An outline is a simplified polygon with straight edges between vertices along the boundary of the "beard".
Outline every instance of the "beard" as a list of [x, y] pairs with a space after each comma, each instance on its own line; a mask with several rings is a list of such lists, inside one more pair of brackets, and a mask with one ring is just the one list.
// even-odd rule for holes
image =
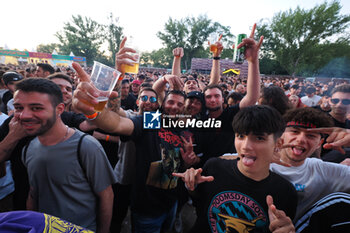
[[55, 123], [57, 118], [56, 117], [56, 112], [54, 111], [53, 115], [51, 115], [53, 116], [47, 119], [45, 124], [42, 124], [40, 128], [33, 132], [28, 132], [28, 135], [31, 136], [40, 136], [44, 134], [50, 129], [52, 128], [52, 127]]

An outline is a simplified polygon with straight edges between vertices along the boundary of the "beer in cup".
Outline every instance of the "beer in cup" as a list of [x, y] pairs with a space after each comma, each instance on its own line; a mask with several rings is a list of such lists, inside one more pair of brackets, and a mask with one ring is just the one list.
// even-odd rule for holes
[[132, 63], [134, 64], [132, 65], [122, 64], [123, 68], [123, 70], [125, 73], [134, 74], [138, 74], [139, 69], [140, 57], [141, 56], [140, 53], [134, 53], [132, 54], [131, 54], [136, 61], [134, 61], [130, 59], [127, 60]]
[[103, 110], [106, 104], [113, 89], [116, 84], [121, 73], [117, 70], [96, 61], [94, 61], [94, 63], [91, 75], [91, 82], [99, 91], [100, 89], [100, 95], [97, 99], [99, 103], [98, 104], [93, 106], [95, 111], [100, 112]]

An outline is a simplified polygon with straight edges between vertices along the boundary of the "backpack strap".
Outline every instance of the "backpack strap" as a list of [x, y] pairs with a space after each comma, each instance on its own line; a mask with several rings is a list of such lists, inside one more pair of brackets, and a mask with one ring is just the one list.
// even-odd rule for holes
[[82, 161], [81, 156], [80, 150], [82, 142], [84, 137], [88, 135], [89, 134], [84, 133], [80, 138], [78, 143], [77, 152], [77, 158], [80, 166], [83, 171], [85, 177], [87, 181], [88, 182], [92, 192], [96, 195], [93, 188], [91, 183], [89, 181], [87, 176], [86, 169], [83, 165]]
[[23, 157], [22, 161], [25, 166], [26, 161], [26, 157], [28, 148], [30, 143], [33, 139], [30, 140], [25, 144], [23, 153]]

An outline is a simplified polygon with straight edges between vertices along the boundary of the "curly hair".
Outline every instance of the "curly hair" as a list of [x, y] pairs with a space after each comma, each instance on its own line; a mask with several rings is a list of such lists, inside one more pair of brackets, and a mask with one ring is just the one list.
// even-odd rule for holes
[[332, 119], [329, 115], [324, 112], [314, 108], [308, 107], [303, 107], [305, 108], [300, 108], [292, 109], [286, 112], [283, 116], [283, 117], [286, 122], [290, 122], [293, 121], [302, 123], [306, 124], [311, 123], [317, 127], [317, 128], [322, 127], [331, 127], [335, 124], [334, 123]]

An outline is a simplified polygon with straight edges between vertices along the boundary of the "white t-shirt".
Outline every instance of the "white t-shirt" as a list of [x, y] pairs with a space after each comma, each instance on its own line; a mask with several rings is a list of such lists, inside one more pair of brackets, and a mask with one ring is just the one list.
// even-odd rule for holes
[[298, 205], [295, 220], [299, 219], [313, 204], [328, 194], [336, 192], [343, 192], [350, 193], [350, 167], [348, 166], [334, 163], [326, 162], [316, 158], [307, 158], [302, 166], [294, 167], [286, 167], [276, 164], [271, 164], [270, 169], [274, 172], [280, 175], [292, 183], [295, 187], [298, 194]]
[[301, 102], [305, 105], [309, 106], [310, 107], [316, 106], [319, 101], [320, 101], [322, 97], [317, 95], [314, 95], [314, 96], [310, 98], [307, 96], [305, 96], [301, 98]]

